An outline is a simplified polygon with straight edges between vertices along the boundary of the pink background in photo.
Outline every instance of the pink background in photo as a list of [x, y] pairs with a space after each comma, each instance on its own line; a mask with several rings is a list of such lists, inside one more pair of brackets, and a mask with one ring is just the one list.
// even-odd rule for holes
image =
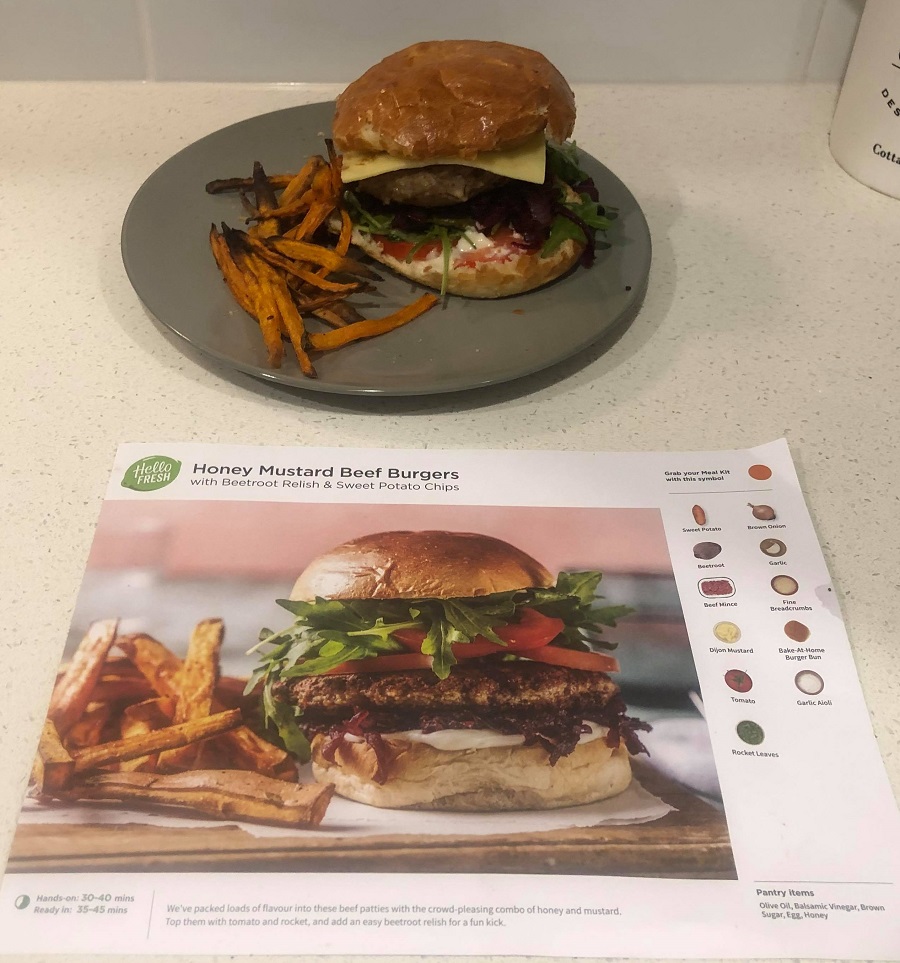
[[142, 504], [131, 501], [104, 504], [88, 563], [88, 569], [149, 568], [165, 578], [293, 579], [312, 557], [342, 542], [372, 532], [396, 529], [442, 529], [477, 532], [506, 540], [541, 561], [550, 571], [598, 568], [607, 573], [672, 575], [671, 564], [659, 513], [653, 509], [495, 507], [469, 506], [245, 503], [235, 502], [161, 502]]

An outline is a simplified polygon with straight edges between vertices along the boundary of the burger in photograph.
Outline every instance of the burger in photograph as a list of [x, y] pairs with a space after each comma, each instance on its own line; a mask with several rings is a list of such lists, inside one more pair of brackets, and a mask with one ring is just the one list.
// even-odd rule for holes
[[354, 222], [353, 243], [370, 256], [408, 278], [443, 292], [477, 298], [494, 298], [526, 292], [560, 277], [578, 263], [589, 266], [594, 258], [595, 232], [609, 229], [611, 215], [601, 206], [592, 180], [580, 169], [575, 145], [566, 143], [576, 122], [574, 95], [563, 76], [541, 53], [507, 43], [465, 40], [421, 42], [391, 55], [369, 69], [337, 98], [333, 127], [334, 144], [341, 153], [345, 205]]
[[626, 606], [600, 606], [595, 598], [601, 572], [560, 573], [555, 580], [541, 563], [503, 540], [477, 534], [442, 531], [394, 531], [367, 535], [345, 543], [313, 559], [299, 577], [289, 599], [278, 602], [295, 617], [288, 629], [261, 632], [262, 660], [247, 688], [262, 685], [265, 715], [286, 744], [302, 761], [310, 760], [316, 781], [334, 786], [338, 795], [374, 806], [459, 811], [531, 810], [573, 806], [612, 797], [626, 789], [632, 780], [630, 756], [645, 751], [637, 733], [650, 727], [630, 717], [611, 674], [619, 669], [600, 633], [630, 611]]

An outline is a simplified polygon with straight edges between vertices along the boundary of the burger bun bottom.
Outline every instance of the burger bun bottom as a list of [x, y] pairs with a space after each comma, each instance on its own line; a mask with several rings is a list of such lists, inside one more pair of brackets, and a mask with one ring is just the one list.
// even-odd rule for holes
[[554, 809], [598, 801], [619, 794], [629, 786], [632, 776], [628, 752], [622, 745], [612, 750], [602, 738], [580, 743], [574, 751], [550, 766], [545, 748], [538, 746], [496, 747], [447, 751], [399, 737], [383, 737], [387, 778], [383, 783], [375, 782], [377, 763], [374, 750], [364, 742], [341, 742], [331, 762], [323, 757], [324, 736], [315, 736], [312, 745], [313, 774], [317, 782], [334, 785], [337, 795], [379, 808], [474, 812]]
[[[451, 266], [448, 275], [446, 292], [453, 295], [479, 299], [494, 299], [521, 294], [543, 286], [567, 273], [577, 264], [584, 250], [584, 245], [568, 239], [552, 254], [544, 258], [539, 252], [522, 252], [503, 261], [483, 262], [473, 266]], [[415, 282], [439, 291], [443, 282], [443, 266], [440, 258], [408, 261], [402, 260], [385, 253], [377, 242], [367, 235], [355, 230], [352, 243], [370, 257], [397, 273]]]

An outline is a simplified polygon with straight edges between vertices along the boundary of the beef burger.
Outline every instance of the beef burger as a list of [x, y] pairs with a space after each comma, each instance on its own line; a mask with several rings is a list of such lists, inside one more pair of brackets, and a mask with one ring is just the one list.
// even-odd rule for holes
[[493, 298], [526, 292], [561, 276], [579, 261], [587, 265], [593, 260], [595, 231], [609, 229], [609, 215], [598, 203], [596, 188], [579, 166], [574, 145], [565, 145], [575, 122], [574, 94], [559, 71], [539, 52], [506, 43], [468, 40], [443, 40], [415, 44], [384, 59], [351, 84], [337, 99], [333, 128], [334, 145], [342, 152], [342, 178], [347, 188], [345, 204], [354, 222], [353, 244], [400, 274], [444, 292], [479, 298]]
[[250, 685], [262, 679], [266, 716], [277, 726], [287, 747], [312, 763], [316, 780], [334, 784], [339, 795], [375, 806], [463, 811], [545, 809], [596, 801], [622, 792], [631, 782], [630, 755], [645, 751], [636, 733], [647, 725], [629, 717], [618, 688], [608, 674], [619, 667], [599, 633], [631, 610], [621, 606], [600, 606], [595, 598], [600, 572], [561, 573], [555, 580], [539, 562], [504, 541], [477, 534], [441, 531], [397, 531], [373, 534], [347, 542], [314, 559], [298, 579], [290, 599], [279, 602], [296, 617], [292, 626], [279, 632], [262, 631], [260, 647], [267, 649]]

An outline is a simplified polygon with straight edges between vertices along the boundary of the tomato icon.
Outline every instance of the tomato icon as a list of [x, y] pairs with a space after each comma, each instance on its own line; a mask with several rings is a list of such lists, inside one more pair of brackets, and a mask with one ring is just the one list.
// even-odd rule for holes
[[739, 669], [731, 669], [726, 672], [724, 678], [727, 685], [733, 690], [742, 693], [746, 693], [752, 688], [753, 684], [751, 677], [745, 672]]

